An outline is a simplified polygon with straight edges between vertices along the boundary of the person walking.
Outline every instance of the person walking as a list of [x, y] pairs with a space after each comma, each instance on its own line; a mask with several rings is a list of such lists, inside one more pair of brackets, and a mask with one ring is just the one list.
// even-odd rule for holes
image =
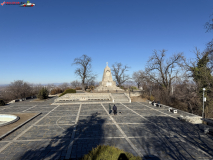
[[114, 115], [117, 115], [117, 108], [114, 103], [113, 109]]

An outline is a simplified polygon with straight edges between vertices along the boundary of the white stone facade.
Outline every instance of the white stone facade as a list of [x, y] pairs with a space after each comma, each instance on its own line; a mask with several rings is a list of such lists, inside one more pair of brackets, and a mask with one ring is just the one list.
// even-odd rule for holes
[[116, 82], [114, 82], [112, 77], [111, 70], [108, 66], [109, 65], [107, 65], [104, 70], [102, 81], [103, 82], [100, 82], [99, 86], [94, 90], [97, 91], [105, 91], [109, 90], [110, 91], [114, 90], [115, 92], [115, 90], [119, 91], [123, 91], [122, 89], [116, 86]]

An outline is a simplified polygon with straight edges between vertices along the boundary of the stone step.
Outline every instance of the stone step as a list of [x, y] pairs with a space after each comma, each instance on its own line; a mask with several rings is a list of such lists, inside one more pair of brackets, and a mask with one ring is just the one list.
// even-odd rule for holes
[[114, 98], [114, 102], [129, 102], [129, 101], [128, 97], [124, 94], [119, 94], [113, 93], [112, 96]]

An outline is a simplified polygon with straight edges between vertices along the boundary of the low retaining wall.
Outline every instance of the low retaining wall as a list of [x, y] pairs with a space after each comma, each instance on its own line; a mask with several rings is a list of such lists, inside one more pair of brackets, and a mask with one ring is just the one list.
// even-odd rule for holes
[[[202, 124], [202, 117], [194, 114], [183, 111], [172, 107], [161, 104], [160, 104], [162, 108], [167, 109], [169, 112], [169, 109], [176, 110], [177, 110], [177, 113], [181, 116], [177, 117], [181, 120], [189, 122], [195, 124]], [[151, 103], [151, 101], [148, 101], [148, 103]]]
[[8, 103], [9, 104], [17, 102], [24, 101], [30, 99], [36, 98], [36, 96], [30, 96], [32, 97], [28, 97], [20, 99], [13, 100]]
[[100, 100], [112, 100], [112, 98], [111, 93], [78, 93], [80, 94], [76, 93], [72, 94], [73, 93], [68, 93], [64, 95], [54, 100], [56, 101], [53, 102], [66, 101], [85, 101]]

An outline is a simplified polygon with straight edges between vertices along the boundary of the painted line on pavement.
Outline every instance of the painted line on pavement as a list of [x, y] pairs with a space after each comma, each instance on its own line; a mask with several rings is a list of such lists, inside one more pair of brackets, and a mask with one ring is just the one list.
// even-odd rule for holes
[[37, 106], [37, 105], [34, 106], [29, 108], [21, 112], [24, 112], [28, 110]]
[[67, 153], [65, 157], [65, 159], [70, 159], [72, 148], [73, 144], [75, 140], [75, 137], [74, 139], [76, 130], [78, 120], [79, 120], [80, 111], [81, 111], [82, 104], [80, 104], [80, 105], [77, 116], [75, 121], [75, 125], [76, 125], [73, 130], [71, 139], [70, 140], [69, 147], [68, 145]]

